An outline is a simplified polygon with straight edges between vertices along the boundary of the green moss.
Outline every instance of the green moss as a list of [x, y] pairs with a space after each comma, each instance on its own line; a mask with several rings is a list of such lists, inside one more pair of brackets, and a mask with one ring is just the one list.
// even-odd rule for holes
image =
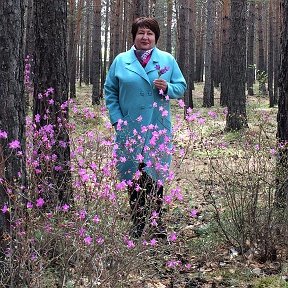
[[257, 288], [288, 288], [288, 282], [287, 282], [280, 277], [282, 276], [269, 276], [267, 277], [266, 277], [255, 280], [252, 286], [252, 287]]

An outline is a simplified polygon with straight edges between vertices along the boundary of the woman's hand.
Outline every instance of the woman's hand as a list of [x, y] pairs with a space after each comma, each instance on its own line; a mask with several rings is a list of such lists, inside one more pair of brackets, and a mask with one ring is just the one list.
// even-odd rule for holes
[[165, 94], [168, 85], [166, 81], [163, 79], [155, 79], [153, 82], [156, 88], [163, 91]]

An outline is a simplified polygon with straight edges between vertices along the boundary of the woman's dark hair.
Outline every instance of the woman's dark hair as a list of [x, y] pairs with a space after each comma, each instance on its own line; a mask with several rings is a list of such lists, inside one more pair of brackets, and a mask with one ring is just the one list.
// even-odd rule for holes
[[131, 34], [132, 32], [133, 42], [135, 39], [136, 35], [139, 28], [147, 28], [154, 32], [155, 34], [155, 42], [157, 43], [158, 40], [160, 36], [160, 30], [159, 25], [156, 19], [147, 17], [140, 17], [135, 19], [132, 25]]

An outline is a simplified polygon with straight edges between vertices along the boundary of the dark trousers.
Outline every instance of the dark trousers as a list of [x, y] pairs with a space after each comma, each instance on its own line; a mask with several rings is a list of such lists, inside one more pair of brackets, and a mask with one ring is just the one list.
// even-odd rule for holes
[[157, 183], [144, 171], [139, 170], [143, 173], [142, 174], [139, 180], [133, 183], [132, 187], [129, 187], [129, 200], [131, 211], [131, 215], [133, 223], [133, 235], [137, 237], [141, 236], [145, 226], [146, 222], [150, 221], [151, 213], [156, 211], [157, 215], [157, 222], [161, 221], [162, 210], [163, 198], [163, 186], [158, 187]]

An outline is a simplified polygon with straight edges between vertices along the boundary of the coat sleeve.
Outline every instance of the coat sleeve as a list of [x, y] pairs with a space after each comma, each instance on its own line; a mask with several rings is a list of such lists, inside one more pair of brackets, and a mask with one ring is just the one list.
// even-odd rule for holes
[[113, 125], [117, 123], [119, 119], [123, 118], [122, 112], [120, 108], [119, 101], [119, 82], [115, 72], [116, 68], [117, 58], [115, 58], [110, 68], [104, 85], [104, 89], [106, 105], [107, 109], [108, 109], [111, 123]]
[[182, 98], [184, 95], [187, 85], [183, 75], [175, 59], [173, 57], [172, 73], [171, 78], [169, 83], [168, 81], [168, 86], [167, 93], [166, 93], [171, 99], [175, 99]]

